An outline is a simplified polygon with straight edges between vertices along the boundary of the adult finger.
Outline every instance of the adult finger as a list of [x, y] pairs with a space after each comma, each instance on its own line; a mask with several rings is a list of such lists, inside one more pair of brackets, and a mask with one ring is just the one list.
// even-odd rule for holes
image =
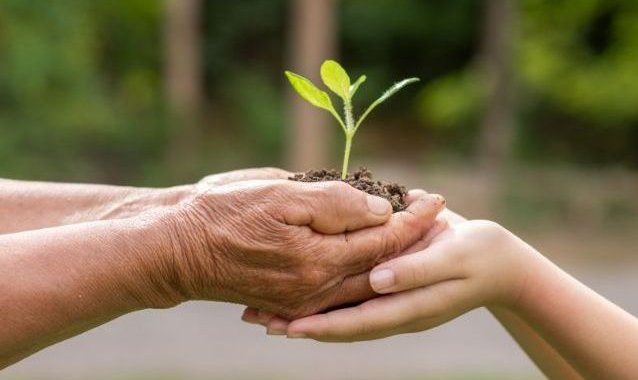
[[[467, 219], [461, 215], [447, 208], [441, 211], [441, 217], [447, 221], [450, 226], [456, 225], [456, 224], [467, 221]], [[404, 198], [405, 202], [409, 204], [411, 202], [428, 193], [422, 189], [413, 189], [408, 192]]]
[[383, 224], [389, 219], [392, 213], [392, 208], [389, 202], [382, 198], [364, 193], [341, 181], [331, 181], [327, 182], [307, 183], [292, 182], [289, 185], [289, 191], [286, 204], [282, 205], [282, 214], [286, 224], [301, 226], [309, 226], [315, 231], [326, 234], [335, 234]]
[[406, 255], [418, 252], [423, 250], [429, 246], [434, 238], [441, 233], [446, 230], [449, 226], [447, 220], [443, 218], [439, 215], [436, 219], [433, 225], [423, 237], [402, 252], [402, 255]]
[[420, 239], [433, 225], [437, 214], [444, 206], [444, 199], [439, 195], [432, 195], [428, 194], [410, 204], [405, 211], [394, 213], [386, 224], [379, 226], [349, 233], [343, 235], [327, 237], [325, 240], [332, 246], [341, 246], [345, 249], [345, 253], [339, 254], [340, 264], [351, 273], [362, 273], [375, 265], [398, 255], [404, 250]]
[[261, 309], [258, 312], [258, 319], [259, 323], [263, 325], [267, 325], [276, 315], [275, 313]]
[[378, 295], [371, 287], [369, 279], [370, 272], [363, 273], [347, 277], [342, 282], [339, 287], [335, 287], [330, 290], [332, 294], [326, 297], [327, 302], [322, 309], [327, 309], [355, 304], [365, 301], [378, 296]]
[[464, 278], [463, 268], [458, 264], [458, 258], [450, 247], [442, 244], [435, 244], [422, 251], [399, 257], [379, 265], [373, 269], [370, 275], [370, 282], [372, 287], [376, 292], [381, 294], [398, 292], [409, 289], [426, 286], [444, 281]]
[[261, 324], [259, 320], [259, 310], [255, 308], [249, 307], [248, 307], [244, 309], [241, 319], [245, 322], [253, 324]]
[[247, 307], [244, 311], [241, 319], [245, 322], [253, 324], [261, 325], [267, 328], [267, 333], [270, 335], [284, 335], [278, 332], [285, 332], [290, 321], [278, 316], [274, 316], [265, 322], [258, 317], [260, 310], [251, 307]]

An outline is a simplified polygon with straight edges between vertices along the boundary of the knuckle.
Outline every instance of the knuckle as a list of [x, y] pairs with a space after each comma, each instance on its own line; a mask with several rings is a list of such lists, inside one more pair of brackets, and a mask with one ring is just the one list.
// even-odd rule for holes
[[[419, 239], [426, 232], [426, 228], [429, 224], [428, 222], [428, 218], [420, 218], [410, 215], [406, 215], [403, 219], [402, 231], [405, 231], [406, 236], [414, 236], [418, 234]], [[431, 221], [433, 222], [433, 217]]]
[[392, 257], [401, 252], [403, 247], [402, 237], [401, 237], [400, 233], [395, 230], [391, 230], [393, 231], [389, 232], [384, 241], [384, 250], [386, 254]]
[[412, 218], [411, 222], [417, 222], [421, 224], [426, 224], [430, 223], [435, 219], [438, 214], [439, 207], [437, 204], [426, 198], [418, 199], [412, 208], [409, 213]]
[[397, 223], [398, 228], [402, 230], [406, 235], [410, 235], [415, 234], [421, 232], [427, 224], [427, 218], [423, 216], [406, 213], [398, 213], [396, 217], [398, 218]]

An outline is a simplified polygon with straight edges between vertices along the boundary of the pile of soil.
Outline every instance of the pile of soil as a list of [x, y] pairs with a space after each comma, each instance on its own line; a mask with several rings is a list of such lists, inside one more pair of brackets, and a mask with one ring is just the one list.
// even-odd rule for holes
[[310, 170], [304, 173], [297, 173], [288, 179], [295, 181], [304, 182], [339, 181], [343, 181], [357, 189], [365, 192], [369, 194], [382, 197], [388, 200], [391, 204], [394, 212], [404, 211], [408, 207], [403, 198], [407, 192], [406, 187], [397, 183], [373, 180], [371, 172], [363, 166], [356, 171], [348, 174], [345, 180], [341, 180], [341, 172], [334, 169], [330, 169]]

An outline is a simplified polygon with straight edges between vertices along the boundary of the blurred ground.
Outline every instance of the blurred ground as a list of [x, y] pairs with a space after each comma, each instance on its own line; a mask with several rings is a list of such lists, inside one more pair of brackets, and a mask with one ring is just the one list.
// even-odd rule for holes
[[[145, 311], [126, 316], [99, 328], [48, 349], [2, 372], [0, 380], [101, 379], [369, 379], [537, 379], [543, 378], [515, 344], [485, 310], [477, 310], [449, 324], [428, 332], [373, 342], [349, 344], [323, 344], [265, 336], [261, 328], [245, 325], [239, 321], [241, 306], [194, 302], [167, 311]], [[368, 165], [381, 178], [399, 180], [413, 187], [419, 186], [446, 195], [450, 207], [474, 218], [494, 218], [506, 225], [582, 281], [634, 314], [638, 314], [638, 276], [637, 235], [638, 217], [638, 181], [635, 173], [608, 169], [600, 171], [566, 170], [558, 168], [531, 168], [515, 170], [512, 185], [505, 189], [499, 212], [488, 212], [490, 186], [473, 170], [448, 167], [421, 169], [405, 164], [372, 163]]]
[[[543, 378], [495, 321], [483, 310], [473, 312], [437, 329], [416, 335], [396, 337], [374, 342], [347, 344], [323, 344], [265, 336], [260, 328], [243, 324], [238, 320], [242, 308], [236, 306], [196, 302], [166, 311], [146, 311], [129, 315], [97, 329], [48, 349], [4, 371], [0, 376], [1, 380], [100, 379], [304, 379], [312, 380], [337, 379], [357, 380], [392, 379], [537, 379]], [[574, 271], [581, 280], [635, 314], [638, 313], [638, 301], [634, 295], [638, 292], [638, 281], [632, 268], [611, 268], [593, 273], [579, 270]]]

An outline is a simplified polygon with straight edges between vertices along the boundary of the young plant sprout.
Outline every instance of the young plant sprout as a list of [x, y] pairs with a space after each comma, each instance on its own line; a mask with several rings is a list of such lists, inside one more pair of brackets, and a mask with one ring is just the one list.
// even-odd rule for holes
[[408, 78], [394, 84], [367, 108], [355, 122], [353, 111], [352, 99], [362, 83], [366, 80], [366, 76], [362, 75], [353, 83], [344, 68], [337, 62], [333, 60], [327, 60], [321, 65], [320, 72], [322, 81], [328, 88], [342, 99], [343, 105], [343, 119], [335, 109], [329, 95], [315, 86], [311, 81], [304, 77], [289, 71], [284, 72], [293, 87], [301, 97], [316, 107], [326, 110], [332, 114], [344, 131], [346, 141], [341, 176], [343, 180], [347, 177], [349, 159], [353, 138], [361, 124], [375, 108], [408, 84], [419, 81], [419, 78]]

